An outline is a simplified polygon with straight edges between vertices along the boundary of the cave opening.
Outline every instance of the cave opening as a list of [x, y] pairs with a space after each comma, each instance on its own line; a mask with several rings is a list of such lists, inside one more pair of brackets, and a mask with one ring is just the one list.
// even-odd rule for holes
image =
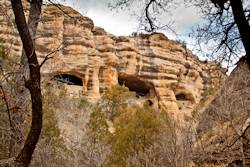
[[176, 100], [185, 101], [189, 100], [187, 96], [185, 94], [181, 93], [176, 95]]
[[175, 95], [177, 101], [188, 101], [193, 102], [194, 100], [194, 96], [193, 98], [192, 94], [186, 93], [181, 92], [183, 93], [179, 93]]
[[119, 76], [118, 77], [118, 82], [120, 85], [124, 85], [129, 88], [130, 91], [136, 92], [136, 96], [139, 97], [148, 96], [150, 93], [150, 86], [144, 81], [138, 78], [138, 77], [126, 75], [121, 75]]
[[154, 102], [153, 104], [152, 100], [148, 99], [147, 101], [149, 105], [149, 106], [153, 106]]
[[72, 85], [83, 86], [83, 84], [82, 79], [74, 75], [68, 74], [59, 74], [54, 76], [54, 80], [55, 80], [59, 83], [65, 83], [69, 85]]

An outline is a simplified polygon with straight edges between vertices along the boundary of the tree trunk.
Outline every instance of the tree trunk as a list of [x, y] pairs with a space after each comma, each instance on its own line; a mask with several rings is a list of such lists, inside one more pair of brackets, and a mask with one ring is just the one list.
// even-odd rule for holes
[[[31, 36], [33, 43], [34, 44], [35, 44], [35, 40], [38, 24], [40, 20], [41, 12], [42, 0], [32, 0], [30, 4], [29, 16], [28, 21], [28, 26]], [[25, 78], [29, 78], [29, 71], [28, 62], [27, 58], [25, 54], [25, 52], [23, 49], [20, 64], [20, 69], [21, 75], [25, 76]], [[23, 77], [19, 78], [22, 79]]]
[[[26, 82], [25, 80], [25, 85], [28, 89], [30, 93], [31, 97], [32, 105], [32, 122], [30, 131], [26, 140], [23, 148], [18, 155], [16, 159], [19, 164], [18, 166], [22, 166], [26, 167], [29, 166], [32, 156], [40, 135], [42, 127], [42, 99], [40, 83], [40, 67], [37, 58], [33, 41], [26, 22], [22, 4], [21, 0], [11, 0], [12, 7], [15, 17], [15, 22], [17, 26], [18, 31], [22, 41], [24, 50], [28, 61], [29, 67], [29, 73], [30, 77]], [[41, 1], [31, 1], [38, 4], [35, 4], [41, 8]]]
[[[250, 27], [247, 19], [244, 13], [243, 5], [241, 0], [230, 0], [230, 2], [232, 9], [234, 17], [235, 22], [237, 25], [241, 38], [242, 41], [246, 52], [246, 55], [247, 63], [250, 69]], [[244, 162], [244, 166], [248, 167], [249, 165], [250, 167], [250, 127], [248, 126], [243, 137], [243, 146]]]
[[234, 19], [239, 31], [243, 45], [245, 49], [246, 53], [247, 62], [250, 68], [250, 27], [247, 19], [244, 13], [243, 5], [241, 0], [230, 0], [230, 3], [232, 8]]

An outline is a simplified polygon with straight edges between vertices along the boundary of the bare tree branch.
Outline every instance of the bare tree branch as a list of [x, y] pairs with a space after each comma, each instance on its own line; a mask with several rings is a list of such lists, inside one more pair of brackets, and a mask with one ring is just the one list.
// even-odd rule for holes
[[53, 51], [46, 55], [43, 61], [41, 62], [40, 67], [41, 68], [47, 60], [52, 59], [54, 54], [64, 48], [58, 47], [57, 49]]

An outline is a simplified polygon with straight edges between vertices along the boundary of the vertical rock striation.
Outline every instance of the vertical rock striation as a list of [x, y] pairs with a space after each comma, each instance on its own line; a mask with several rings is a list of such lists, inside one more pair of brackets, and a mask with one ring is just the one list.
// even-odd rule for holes
[[[217, 87], [221, 82], [225, 76], [220, 67], [212, 62], [202, 62], [187, 49], [177, 42], [171, 40], [161, 33], [155, 33], [150, 35], [122, 36], [118, 37], [108, 33], [103, 29], [99, 27], [95, 27], [92, 20], [83, 16], [71, 8], [60, 5], [56, 6], [50, 5], [44, 5], [42, 17], [38, 27], [36, 42], [37, 53], [41, 61], [49, 54], [57, 50], [53, 55], [53, 59], [48, 60], [42, 68], [43, 75], [57, 76], [61, 74], [67, 74], [67, 76], [74, 76], [83, 81], [81, 86], [73, 83], [67, 86], [70, 92], [80, 92], [86, 94], [89, 99], [96, 100], [100, 97], [104, 90], [115, 84], [125, 84], [131, 91], [135, 91], [138, 98], [144, 98], [151, 99], [154, 104], [163, 108], [176, 115], [190, 114], [203, 97], [203, 93], [211, 87]], [[14, 25], [11, 9], [8, 1], [4, 0], [0, 0], [0, 25], [0, 39], [1, 43], [5, 48], [9, 48], [10, 55], [20, 57], [21, 53], [21, 43]]]

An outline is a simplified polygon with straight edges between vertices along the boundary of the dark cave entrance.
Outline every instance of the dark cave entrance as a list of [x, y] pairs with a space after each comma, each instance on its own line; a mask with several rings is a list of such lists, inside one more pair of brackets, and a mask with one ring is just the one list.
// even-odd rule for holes
[[176, 96], [176, 100], [179, 101], [194, 101], [194, 96], [193, 98], [191, 94], [181, 93], [179, 93], [174, 96]]
[[149, 96], [150, 94], [150, 88], [149, 84], [148, 84], [142, 80], [137, 77], [133, 76], [125, 75], [119, 75], [118, 78], [118, 82], [120, 85], [124, 85], [129, 88], [130, 91], [132, 91], [136, 92], [136, 96], [138, 97], [143, 96]]
[[151, 106], [155, 103], [153, 103], [152, 100], [148, 99], [147, 101], [150, 107]]
[[189, 100], [187, 96], [185, 94], [181, 93], [176, 95], [176, 100], [184, 101], [188, 101]]
[[54, 76], [54, 80], [55, 80], [59, 83], [65, 83], [69, 85], [72, 85], [83, 86], [83, 84], [82, 79], [74, 75], [68, 74], [59, 74]]
[[194, 96], [190, 93], [192, 92], [182, 91], [180, 92], [179, 92], [175, 94], [176, 100], [176, 102], [178, 106], [180, 111], [185, 111], [190, 110], [193, 106], [193, 105], [195, 102]]

